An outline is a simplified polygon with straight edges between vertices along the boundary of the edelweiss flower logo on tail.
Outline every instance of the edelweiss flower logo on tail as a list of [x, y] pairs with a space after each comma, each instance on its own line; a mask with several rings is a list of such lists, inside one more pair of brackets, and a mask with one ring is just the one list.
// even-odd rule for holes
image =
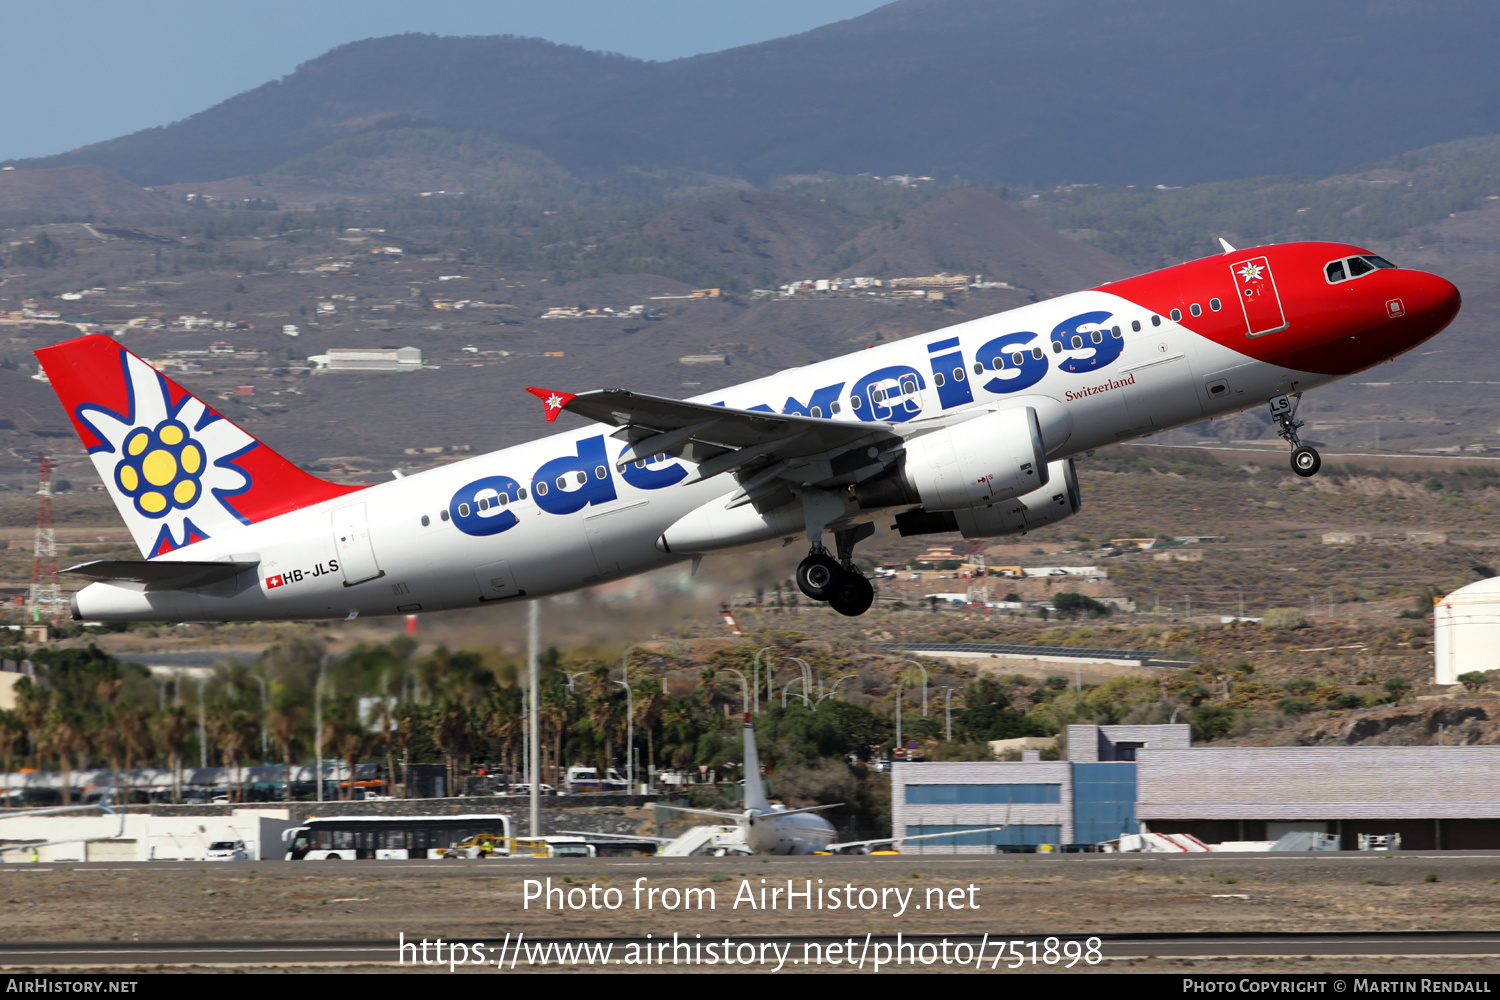
[[150, 431], [138, 429], [128, 435], [124, 447], [125, 456], [115, 467], [115, 481], [123, 492], [134, 500], [136, 509], [146, 517], [165, 517], [172, 509], [190, 509], [202, 494], [201, 480], [205, 465], [203, 448], [190, 438], [187, 429], [177, 420], [167, 420]]
[[89, 452], [103, 480], [130, 502], [120, 505], [134, 536], [150, 557], [182, 547], [243, 522], [221, 498], [245, 492], [251, 485], [251, 477], [233, 461], [258, 443], [195, 397], [178, 390], [145, 363], [122, 350], [127, 398], [124, 413], [91, 401], [76, 406], [75, 416], [98, 436]]
[[99, 474], [144, 556], [151, 558], [296, 510], [339, 498], [365, 487], [327, 482], [308, 474], [231, 422], [108, 336], [90, 335], [42, 348], [36, 353]]

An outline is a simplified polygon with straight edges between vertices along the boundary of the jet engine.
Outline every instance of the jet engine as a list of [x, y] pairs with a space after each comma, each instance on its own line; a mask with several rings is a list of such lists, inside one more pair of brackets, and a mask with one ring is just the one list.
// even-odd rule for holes
[[1063, 520], [1081, 509], [1081, 496], [1072, 459], [1050, 462], [1048, 485], [1011, 501], [999, 502], [987, 507], [948, 511], [915, 510], [896, 516], [897, 527], [903, 536], [939, 532], [960, 531], [965, 538], [980, 538], [1022, 533]]
[[862, 509], [921, 505], [931, 511], [949, 511], [983, 507], [1033, 492], [1048, 483], [1048, 465], [1035, 409], [1028, 406], [991, 411], [975, 418], [910, 437], [904, 443], [904, 455], [892, 470], [855, 488], [856, 499]]

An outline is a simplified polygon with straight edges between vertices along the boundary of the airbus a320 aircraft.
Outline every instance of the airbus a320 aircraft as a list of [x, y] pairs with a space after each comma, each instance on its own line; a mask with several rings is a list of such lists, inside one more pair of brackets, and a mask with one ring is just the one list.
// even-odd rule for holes
[[201, 621], [338, 618], [424, 612], [530, 599], [619, 578], [711, 552], [805, 536], [810, 551], [796, 573], [803, 593], [849, 616], [869, 609], [874, 589], [852, 562], [855, 544], [885, 524], [906, 535], [957, 530], [970, 539], [1023, 532], [1064, 519], [1080, 508], [1071, 455], [1215, 416], [1267, 405], [1300, 476], [1316, 474], [1320, 457], [1297, 439], [1296, 405], [1303, 392], [1390, 359], [1442, 331], [1461, 308], [1458, 290], [1442, 277], [1396, 266], [1356, 246], [1300, 242], [1224, 253], [774, 375], [685, 402], [612, 388], [573, 393], [536, 389], [550, 421], [565, 409], [599, 423], [412, 476], [363, 487], [327, 483], [300, 470], [108, 337], [94, 334], [36, 352], [145, 559], [86, 563], [69, 571], [95, 579], [71, 601], [75, 619]]

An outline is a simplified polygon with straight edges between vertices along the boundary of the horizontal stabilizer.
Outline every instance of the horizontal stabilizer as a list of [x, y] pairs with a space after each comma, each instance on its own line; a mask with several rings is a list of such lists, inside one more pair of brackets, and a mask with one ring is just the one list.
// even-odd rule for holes
[[100, 560], [77, 565], [61, 572], [88, 577], [98, 581], [120, 581], [144, 584], [154, 589], [187, 589], [206, 586], [229, 579], [241, 572], [255, 569], [259, 562], [188, 561]]

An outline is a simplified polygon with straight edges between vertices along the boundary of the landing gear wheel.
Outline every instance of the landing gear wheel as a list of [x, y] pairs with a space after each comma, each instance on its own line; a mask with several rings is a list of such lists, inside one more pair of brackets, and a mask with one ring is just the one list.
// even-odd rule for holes
[[831, 595], [835, 593], [843, 576], [843, 572], [836, 560], [823, 551], [818, 551], [809, 555], [799, 564], [796, 575], [797, 585], [806, 596], [817, 601], [828, 601]]
[[861, 615], [869, 609], [874, 599], [874, 589], [869, 580], [859, 573], [846, 571], [840, 584], [829, 597], [829, 604], [834, 610], [843, 615], [853, 617]]
[[1293, 453], [1291, 459], [1292, 468], [1297, 475], [1304, 477], [1310, 477], [1316, 474], [1321, 466], [1321, 457], [1315, 449], [1307, 446], [1303, 446], [1296, 449]]

